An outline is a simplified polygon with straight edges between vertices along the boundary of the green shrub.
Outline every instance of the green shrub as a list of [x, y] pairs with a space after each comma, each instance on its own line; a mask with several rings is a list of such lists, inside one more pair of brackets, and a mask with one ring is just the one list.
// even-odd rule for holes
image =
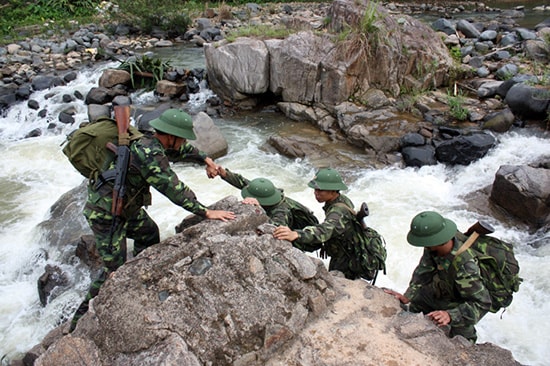
[[468, 117], [469, 112], [467, 108], [464, 107], [464, 96], [459, 92], [452, 94], [448, 90], [447, 97], [447, 101], [449, 108], [449, 114], [454, 118], [460, 121], [465, 121]]
[[151, 58], [145, 55], [140, 58], [132, 58], [121, 63], [118, 67], [118, 69], [129, 71], [131, 78], [132, 88], [137, 89], [143, 89], [152, 90], [155, 88], [158, 81], [163, 80], [165, 72], [170, 69], [170, 61], [164, 61], [158, 58]]

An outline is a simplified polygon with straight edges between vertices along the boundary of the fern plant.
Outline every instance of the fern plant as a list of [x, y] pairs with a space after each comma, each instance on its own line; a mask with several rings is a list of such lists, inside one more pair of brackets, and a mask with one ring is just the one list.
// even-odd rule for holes
[[144, 54], [141, 58], [131, 59], [122, 62], [116, 69], [126, 70], [130, 73], [132, 88], [137, 89], [142, 89], [153, 90], [158, 82], [163, 80], [165, 73], [171, 68], [170, 61], [165, 61], [158, 58], [152, 58]]

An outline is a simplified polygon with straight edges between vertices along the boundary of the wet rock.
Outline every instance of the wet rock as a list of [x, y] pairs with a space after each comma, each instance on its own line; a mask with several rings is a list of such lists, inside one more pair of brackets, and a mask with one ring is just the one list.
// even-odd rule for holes
[[548, 88], [531, 86], [523, 83], [519, 83], [512, 86], [506, 94], [505, 101], [514, 114], [528, 118], [543, 118], [547, 115], [547, 111], [550, 103], [550, 89]]
[[85, 102], [87, 105], [92, 104], [105, 104], [111, 102], [113, 98], [113, 96], [110, 90], [106, 88], [102, 87], [95, 87], [90, 90], [86, 96]]
[[28, 108], [35, 110], [38, 110], [40, 108], [39, 103], [35, 100], [29, 100], [27, 103]]
[[505, 110], [492, 113], [486, 116], [483, 123], [482, 128], [490, 130], [501, 133], [508, 131], [512, 126], [515, 120], [515, 116], [509, 108], [506, 108]]
[[34, 90], [43, 90], [51, 88], [55, 86], [64, 85], [64, 83], [62, 79], [56, 76], [40, 75], [36, 75], [32, 80], [32, 86]]
[[435, 147], [428, 145], [422, 146], [407, 146], [402, 148], [401, 151], [405, 165], [415, 167], [421, 167], [427, 165], [437, 165], [437, 160], [435, 156]]
[[129, 72], [124, 70], [110, 69], [106, 69], [102, 74], [98, 82], [99, 87], [106, 88], [111, 88], [119, 84], [123, 84], [123, 85], [131, 83], [131, 76]]
[[453, 164], [467, 165], [476, 160], [477, 160], [486, 155], [490, 148], [492, 148], [496, 142], [495, 138], [491, 134], [481, 132], [467, 135], [461, 135], [442, 142], [436, 146], [436, 157], [439, 162], [455, 165]]
[[61, 268], [57, 266], [48, 265], [46, 265], [44, 274], [41, 275], [38, 280], [38, 291], [40, 302], [44, 306], [50, 301], [54, 299], [66, 288], [69, 283], [68, 276], [67, 274], [63, 272]]
[[550, 223], [550, 169], [526, 166], [522, 166], [504, 165], [499, 168], [495, 176], [490, 197], [491, 201], [503, 208], [509, 213], [537, 228], [539, 228]]

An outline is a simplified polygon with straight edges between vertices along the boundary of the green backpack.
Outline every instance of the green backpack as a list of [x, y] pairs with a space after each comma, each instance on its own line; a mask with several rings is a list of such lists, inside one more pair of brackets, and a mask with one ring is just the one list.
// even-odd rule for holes
[[361, 208], [357, 213], [345, 204], [341, 203], [336, 204], [345, 207], [353, 213], [355, 219], [353, 220], [354, 230], [359, 233], [360, 241], [353, 246], [354, 256], [359, 259], [359, 264], [361, 268], [361, 272], [359, 276], [369, 281], [374, 285], [379, 271], [383, 271], [386, 275], [386, 266], [385, 262], [387, 258], [386, 244], [384, 238], [374, 229], [364, 224], [363, 220], [368, 214], [368, 208], [366, 203], [362, 203]]
[[[67, 137], [66, 144], [62, 150], [76, 170], [82, 174], [86, 179], [97, 179], [97, 175], [105, 170], [113, 159], [115, 154], [105, 146], [110, 142], [116, 145], [118, 138], [118, 133], [116, 121], [109, 118], [101, 118], [96, 121], [85, 125], [71, 132]], [[136, 128], [130, 125], [129, 132], [131, 141], [138, 139], [144, 135]]]
[[307, 226], [317, 225], [319, 222], [317, 218], [311, 210], [302, 204], [297, 201], [290, 199], [286, 196], [286, 200], [289, 206], [293, 216], [293, 223], [291, 229], [301, 229]]
[[[513, 245], [491, 236], [487, 235], [482, 235], [469, 247], [477, 258], [484, 284], [490, 294], [492, 302], [490, 312], [496, 313], [499, 309], [504, 308], [510, 305], [513, 299], [513, 294], [519, 290], [519, 286], [523, 279], [519, 277], [519, 264], [514, 254]], [[469, 237], [461, 233], [457, 233], [457, 238], [464, 243]], [[457, 255], [466, 255], [467, 250]], [[456, 266], [452, 265], [452, 269], [457, 270]]]

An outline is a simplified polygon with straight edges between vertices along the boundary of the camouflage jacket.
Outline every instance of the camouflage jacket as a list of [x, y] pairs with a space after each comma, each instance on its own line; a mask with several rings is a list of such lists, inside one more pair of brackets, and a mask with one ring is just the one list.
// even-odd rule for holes
[[329, 270], [338, 270], [344, 273], [347, 278], [353, 279], [357, 278], [360, 271], [358, 261], [354, 254], [353, 246], [360, 241], [359, 234], [355, 231], [354, 218], [353, 213], [348, 209], [336, 203], [343, 203], [347, 206], [353, 209], [354, 205], [350, 199], [341, 193], [340, 196], [331, 202], [326, 202], [323, 208], [325, 212], [325, 221], [317, 225], [305, 227], [301, 230], [295, 230], [299, 236], [292, 244], [301, 250], [312, 251], [323, 248], [331, 259], [329, 265]]
[[201, 151], [192, 145], [188, 142], [187, 142], [181, 146], [179, 150], [170, 149], [166, 149], [165, 153], [168, 158], [170, 162], [195, 162], [204, 164], [207, 157], [207, 154]]
[[[158, 139], [149, 136], [145, 136], [130, 145], [131, 157], [131, 162], [126, 181], [126, 194], [124, 198], [125, 205], [123, 215], [131, 218], [140, 208], [151, 204], [151, 198], [150, 187], [153, 187], [177, 205], [195, 214], [205, 216], [207, 208], [198, 201], [193, 191], [181, 181], [171, 167], [162, 145]], [[89, 191], [88, 206], [95, 210], [111, 212], [113, 182], [108, 182], [96, 190], [90, 187]], [[182, 155], [189, 153], [194, 154], [196, 149], [187, 143], [180, 150]], [[108, 170], [115, 168], [114, 160]]]
[[[306, 207], [300, 203], [288, 197], [283, 194], [283, 198], [278, 204], [270, 206], [262, 206], [267, 215], [270, 219], [270, 223], [279, 226], [287, 226], [292, 229], [300, 229], [304, 227], [303, 223], [314, 218], [313, 213]], [[221, 178], [241, 191], [250, 181], [240, 174], [232, 172], [226, 169], [226, 177]], [[304, 214], [307, 210], [309, 214]], [[281, 188], [280, 192], [284, 192]], [[300, 218], [296, 216], [300, 214]]]
[[[434, 302], [445, 307], [436, 310], [446, 310], [451, 317], [451, 326], [474, 325], [485, 315], [491, 306], [491, 300], [489, 292], [484, 285], [475, 255], [459, 255], [453, 264], [456, 252], [463, 243], [455, 238], [452, 251], [446, 257], [438, 257], [426, 248], [419, 264], [414, 271], [409, 286], [404, 295], [410, 300], [410, 310], [414, 312], [426, 312], [427, 310], [415, 304], [415, 300], [419, 299], [420, 293], [425, 286], [430, 286], [430, 292], [435, 297]], [[451, 265], [455, 266], [456, 270], [452, 269]], [[466, 253], [472, 249], [468, 249]]]

